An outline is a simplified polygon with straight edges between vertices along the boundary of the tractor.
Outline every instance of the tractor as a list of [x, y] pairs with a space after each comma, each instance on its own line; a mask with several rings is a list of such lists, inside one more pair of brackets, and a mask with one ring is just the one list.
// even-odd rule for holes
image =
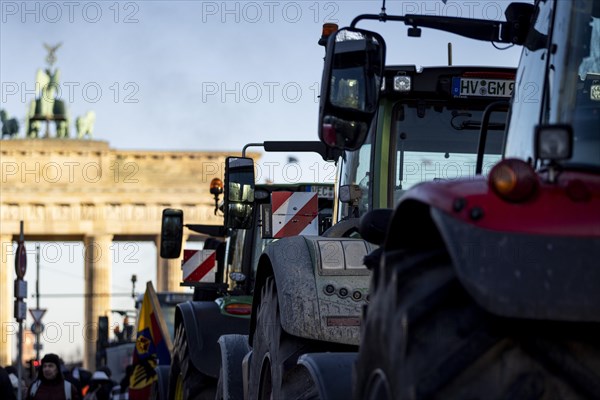
[[[455, 179], [443, 178], [413, 186], [402, 194], [389, 218], [363, 217], [380, 235], [361, 234], [380, 246], [373, 265], [369, 304], [363, 311], [360, 352], [339, 357], [335, 374], [323, 354], [311, 354], [298, 359], [323, 398], [336, 399], [326, 379], [333, 376], [353, 388], [354, 399], [463, 399], [467, 398], [530, 399], [592, 399], [600, 396], [600, 245], [600, 1], [578, 1], [538, 0], [534, 4], [512, 3], [505, 9], [506, 22], [437, 16], [369, 14], [356, 17], [349, 28], [338, 31], [329, 38], [321, 99], [320, 138], [332, 147], [353, 150], [369, 145], [368, 133], [382, 122], [381, 103], [386, 95], [379, 88], [394, 83], [384, 71], [385, 43], [379, 34], [355, 28], [362, 20], [399, 21], [409, 26], [408, 36], [419, 36], [422, 28], [433, 28], [484, 41], [520, 45], [523, 49], [510, 101], [490, 104], [482, 116], [475, 176]], [[359, 84], [353, 102], [338, 102], [332, 85], [339, 75], [343, 80], [353, 76]], [[501, 158], [483, 175], [483, 150], [497, 139], [501, 140]], [[507, 110], [506, 135], [493, 135], [494, 115]], [[402, 144], [403, 130], [391, 130], [391, 142]], [[460, 78], [458, 90], [475, 84], [466, 76]]]

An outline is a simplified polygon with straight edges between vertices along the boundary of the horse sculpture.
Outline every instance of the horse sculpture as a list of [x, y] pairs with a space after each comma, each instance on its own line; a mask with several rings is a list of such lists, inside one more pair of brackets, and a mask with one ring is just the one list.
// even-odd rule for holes
[[77, 117], [75, 122], [77, 133], [77, 138], [80, 139], [84, 138], [86, 136], [91, 139], [92, 137], [93, 131], [96, 115], [94, 111], [89, 111], [83, 116]]
[[2, 139], [5, 136], [9, 136], [9, 139], [18, 134], [19, 129], [19, 124], [16, 118], [8, 119], [8, 113], [4, 110], [0, 110], [0, 119], [2, 123]]
[[59, 68], [53, 71], [49, 69], [43, 70], [39, 69], [36, 75], [36, 90], [39, 94], [38, 98], [32, 100], [27, 117], [26, 129], [28, 138], [37, 138], [39, 135], [42, 121], [55, 121], [56, 127], [56, 137], [63, 138], [69, 137], [69, 121], [66, 106], [63, 100], [56, 98], [60, 74]]

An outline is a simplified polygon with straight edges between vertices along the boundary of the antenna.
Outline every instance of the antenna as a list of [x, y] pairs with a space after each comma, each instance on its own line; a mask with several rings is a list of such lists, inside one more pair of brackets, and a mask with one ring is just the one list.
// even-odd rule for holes
[[386, 15], [387, 16], [386, 12], [386, 8], [385, 6], [386, 0], [382, 0], [382, 4], [381, 11], [379, 15], [380, 16], [380, 20], [385, 20]]
[[452, 43], [450, 42], [448, 42], [447, 53], [448, 51], [448, 66], [452, 66]]

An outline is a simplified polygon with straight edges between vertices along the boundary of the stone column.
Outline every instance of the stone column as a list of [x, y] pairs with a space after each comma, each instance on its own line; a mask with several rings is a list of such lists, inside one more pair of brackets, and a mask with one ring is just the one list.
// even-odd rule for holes
[[157, 292], [164, 292], [168, 291], [173, 292], [180, 292], [184, 291], [185, 287], [179, 286], [182, 280], [181, 263], [183, 255], [183, 251], [187, 239], [187, 235], [183, 235], [182, 242], [182, 251], [179, 258], [175, 259], [164, 259], [160, 257], [160, 235], [154, 240], [157, 248]]
[[14, 259], [12, 239], [12, 235], [1, 234], [0, 237], [0, 300], [0, 365], [4, 366], [12, 364], [12, 347], [16, 340], [18, 330], [18, 326], [14, 317], [14, 299], [12, 293], [13, 283]]
[[106, 234], [90, 236], [84, 238], [85, 254], [84, 262], [85, 266], [84, 276], [85, 280], [84, 333], [84, 354], [83, 367], [90, 370], [95, 370], [96, 358], [96, 349], [98, 322], [98, 316], [108, 315], [110, 319], [111, 299], [111, 271], [112, 267], [111, 258], [111, 247], [113, 236]]

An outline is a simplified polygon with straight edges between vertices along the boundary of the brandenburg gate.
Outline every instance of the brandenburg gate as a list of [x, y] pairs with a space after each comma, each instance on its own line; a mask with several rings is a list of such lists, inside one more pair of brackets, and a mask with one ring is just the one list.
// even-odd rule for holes
[[[0, 347], [0, 365], [10, 364], [14, 337], [6, 332], [6, 322], [14, 322], [12, 289], [14, 277], [14, 257], [13, 244], [18, 238], [20, 220], [24, 221], [26, 242], [39, 241], [82, 241], [85, 249], [84, 264], [85, 289], [84, 326], [96, 326], [99, 317], [111, 309], [111, 296], [94, 296], [95, 293], [111, 293], [111, 263], [110, 248], [113, 241], [153, 241], [159, 246], [161, 215], [163, 208], [183, 208], [186, 223], [222, 224], [222, 218], [214, 214], [214, 200], [209, 191], [209, 183], [214, 177], [223, 178], [224, 157], [233, 154], [228, 152], [164, 151], [129, 151], [112, 149], [107, 142], [96, 140], [72, 140], [64, 138], [26, 139], [0, 140], [1, 183], [0, 188], [0, 232], [1, 252], [0, 275], [0, 320], [2, 324]], [[165, 260], [157, 256], [157, 291], [178, 291], [181, 278], [180, 260]], [[95, 361], [96, 342], [89, 340], [84, 343], [84, 367], [93, 368]], [[29, 269], [34, 264], [30, 256]], [[30, 281], [29, 294], [34, 285]], [[28, 303], [31, 308], [31, 294]]]

